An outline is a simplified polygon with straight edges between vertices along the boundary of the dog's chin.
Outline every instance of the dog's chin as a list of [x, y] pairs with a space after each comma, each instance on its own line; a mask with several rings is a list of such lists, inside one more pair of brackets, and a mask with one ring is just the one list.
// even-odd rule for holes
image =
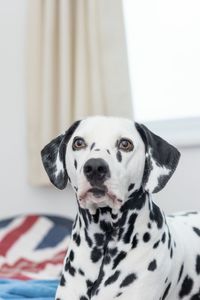
[[96, 209], [102, 207], [109, 207], [116, 213], [117, 210], [121, 207], [122, 201], [122, 200], [118, 198], [115, 194], [104, 189], [94, 188], [92, 188], [83, 193], [78, 197], [80, 205], [82, 208], [89, 209], [92, 214], [96, 213]]

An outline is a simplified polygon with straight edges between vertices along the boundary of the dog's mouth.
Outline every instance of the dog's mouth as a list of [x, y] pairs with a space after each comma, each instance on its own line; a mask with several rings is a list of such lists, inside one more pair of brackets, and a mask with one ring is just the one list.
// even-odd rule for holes
[[99, 187], [94, 187], [90, 188], [86, 191], [82, 193], [79, 197], [80, 202], [85, 202], [90, 201], [94, 203], [99, 204], [103, 202], [110, 201], [115, 205], [120, 205], [122, 202], [122, 200], [117, 197], [113, 192], [109, 191], [107, 187], [106, 186], [103, 186]]
[[86, 192], [88, 193], [92, 193], [94, 197], [99, 198], [100, 198], [106, 195], [107, 189], [108, 188], [104, 188], [94, 187], [90, 189]]

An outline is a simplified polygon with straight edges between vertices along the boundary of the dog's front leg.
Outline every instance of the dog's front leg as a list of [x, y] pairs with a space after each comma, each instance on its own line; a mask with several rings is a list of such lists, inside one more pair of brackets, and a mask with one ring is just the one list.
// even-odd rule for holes
[[97, 249], [94, 244], [94, 239], [93, 234], [98, 230], [93, 228], [96, 224], [91, 223], [87, 222], [87, 227], [85, 226], [84, 219], [82, 215], [78, 215], [74, 224], [71, 236], [71, 239], [68, 251], [64, 261], [64, 264], [61, 278], [60, 283], [57, 289], [56, 295], [56, 299], [63, 300], [86, 300], [90, 299], [89, 297], [90, 289], [96, 280], [98, 276], [103, 257], [102, 252], [100, 248]]

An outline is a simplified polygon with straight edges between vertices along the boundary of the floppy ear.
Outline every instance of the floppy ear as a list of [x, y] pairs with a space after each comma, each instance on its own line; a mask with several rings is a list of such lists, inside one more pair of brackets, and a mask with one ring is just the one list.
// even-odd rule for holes
[[155, 193], [160, 191], [167, 183], [173, 174], [178, 164], [179, 159], [180, 155], [179, 151], [173, 146], [158, 136], [153, 133], [145, 126], [141, 124], [135, 123], [137, 129], [145, 145], [145, 165], [143, 177], [143, 182], [142, 184], [144, 189], [150, 193]]
[[66, 187], [68, 180], [68, 175], [67, 173], [65, 160], [66, 148], [68, 142], [73, 133], [78, 126], [80, 122], [81, 121], [76, 121], [65, 133], [65, 134], [60, 135], [54, 139], [43, 148], [41, 152], [42, 162], [51, 182], [59, 189], [63, 189]]

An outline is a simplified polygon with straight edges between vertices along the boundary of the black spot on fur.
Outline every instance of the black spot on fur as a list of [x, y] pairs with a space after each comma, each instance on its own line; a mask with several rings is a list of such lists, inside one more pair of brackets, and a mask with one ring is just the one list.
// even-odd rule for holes
[[170, 249], [171, 245], [171, 235], [169, 231], [168, 232], [168, 249]]
[[179, 293], [179, 297], [182, 298], [185, 296], [189, 295], [191, 292], [193, 285], [193, 281], [187, 274], [186, 277], [185, 277], [181, 287], [181, 289]]
[[146, 194], [142, 192], [144, 191], [141, 189], [137, 191], [132, 192], [128, 199], [122, 206], [120, 209], [121, 212], [125, 212], [127, 210], [132, 210], [134, 209], [141, 210], [144, 205], [146, 201]]
[[135, 273], [131, 273], [133, 274], [129, 274], [128, 277], [127, 275], [120, 285], [120, 288], [123, 287], [127, 286], [134, 282], [137, 278], [136, 274]]
[[109, 150], [107, 148], [107, 153], [110, 154], [111, 154]]
[[78, 271], [80, 275], [85, 276], [85, 274], [83, 270], [79, 268]]
[[132, 223], [134, 226], [137, 216], [139, 215], [135, 213], [131, 214], [133, 215], [130, 215], [128, 223], [131, 225]]
[[103, 265], [102, 263], [100, 270], [98, 278], [94, 283], [94, 284], [91, 290], [91, 295], [93, 295], [97, 292], [100, 285], [103, 279], [105, 274], [103, 270]]
[[200, 272], [200, 255], [197, 255], [196, 260], [196, 272], [199, 276]]
[[166, 237], [166, 233], [164, 232], [161, 239], [162, 242], [165, 243]]
[[138, 237], [137, 239], [138, 234], [135, 234], [132, 241], [132, 245], [131, 248], [133, 249], [137, 247], [138, 241]]
[[73, 261], [74, 259], [74, 252], [75, 251], [71, 250], [69, 256], [70, 261]]
[[163, 295], [162, 300], [164, 300], [167, 296], [169, 292], [171, 285], [171, 283], [169, 283], [165, 290], [164, 294]]
[[127, 253], [123, 251], [121, 251], [115, 258], [113, 262], [113, 266], [112, 269], [115, 269], [124, 258], [126, 257]]
[[155, 249], [159, 246], [160, 240], [158, 240], [153, 246], [154, 250]]
[[76, 271], [74, 267], [70, 265], [72, 264], [70, 263], [69, 259], [67, 259], [65, 266], [65, 271], [67, 272], [68, 271], [73, 277], [75, 275]]
[[91, 147], [90, 148], [91, 151], [94, 147], [95, 145], [95, 143], [92, 143]]
[[106, 286], [111, 284], [115, 282], [118, 278], [120, 274], [120, 271], [115, 271], [115, 273], [108, 278], [105, 282], [104, 285]]
[[128, 210], [124, 212], [120, 218], [118, 222], [118, 226], [121, 227], [123, 227], [126, 221], [128, 213]]
[[86, 279], [86, 284], [88, 288], [92, 288], [90, 287], [94, 284], [93, 283], [92, 281], [88, 279], [87, 281]]
[[93, 245], [91, 238], [90, 238], [86, 229], [86, 227], [84, 230], [85, 234], [85, 238], [87, 242], [89, 247], [92, 247], [92, 243]]
[[170, 253], [170, 258], [174, 257], [173, 256], [173, 248], [171, 248]]
[[91, 253], [91, 258], [92, 262], [96, 263], [97, 262], [101, 259], [102, 255], [102, 254], [101, 250], [95, 247], [94, 247]]
[[73, 276], [74, 276], [76, 272], [75, 268], [70, 265], [69, 264], [69, 269], [68, 270], [72, 277]]
[[80, 300], [88, 300], [88, 298], [84, 296], [82, 296], [81, 295]]
[[62, 274], [60, 281], [60, 285], [63, 286], [65, 286], [66, 282], [64, 275]]
[[73, 223], [73, 228], [72, 226], [73, 230], [76, 226], [78, 218], [78, 215], [76, 215], [75, 221]]
[[116, 298], [121, 296], [122, 294], [122, 292], [119, 292], [116, 296]]
[[104, 258], [104, 264], [109, 264], [111, 260], [111, 258], [109, 254], [106, 254]]
[[115, 248], [110, 248], [109, 251], [110, 255], [113, 257], [117, 254], [118, 250], [116, 246]]
[[99, 222], [99, 216], [100, 214], [99, 209], [97, 209], [95, 214], [93, 216], [92, 214], [93, 220], [96, 224], [97, 223]]
[[124, 228], [122, 226], [119, 230], [118, 237], [118, 241], [121, 240], [122, 235], [124, 231]]
[[150, 271], [154, 271], [157, 267], [157, 264], [155, 259], [152, 261], [151, 261], [148, 267], [149, 272]]
[[150, 212], [150, 219], [155, 222], [156, 222], [157, 226], [159, 229], [162, 228], [163, 222], [163, 217], [159, 207], [154, 203], [152, 203], [152, 210]]
[[134, 188], [135, 184], [133, 183], [131, 183], [128, 188], [128, 191], [130, 191]]
[[80, 214], [81, 214], [86, 227], [87, 229], [88, 227], [88, 221], [87, 217], [86, 210], [82, 208], [79, 206], [79, 208]]
[[94, 282], [88, 279], [87, 281], [86, 279], [87, 290], [88, 288], [87, 293], [88, 296], [90, 300], [91, 297], [91, 293]]
[[[112, 213], [112, 209], [109, 207], [100, 207], [99, 210], [100, 210], [102, 215], [105, 214], [110, 213], [111, 214]], [[107, 191], [106, 187], [105, 188]]]
[[134, 225], [137, 217], [137, 213], [136, 215], [135, 213], [131, 215], [128, 222], [129, 225], [127, 230], [123, 238], [124, 243], [130, 243], [131, 236], [133, 232], [134, 228]]
[[95, 233], [95, 235], [94, 235], [97, 246], [102, 246], [104, 241], [104, 235], [100, 233]]
[[80, 246], [81, 238], [80, 240], [80, 235], [76, 233], [74, 233], [73, 238], [74, 241], [76, 242], [77, 246]]
[[118, 215], [116, 214], [111, 213], [111, 215], [112, 219], [116, 219]]
[[101, 151], [99, 150], [101, 149], [97, 148], [93, 151]]
[[151, 223], [147, 223], [149, 224], [147, 225], [150, 230], [152, 226], [151, 227]]
[[101, 221], [100, 222], [100, 228], [106, 233], [114, 231], [113, 230], [112, 225], [109, 223], [103, 220]]
[[70, 263], [69, 259], [67, 259], [65, 265], [65, 271], [68, 271]]
[[77, 168], [77, 162], [75, 158], [74, 162], [74, 166], [76, 170]]
[[190, 300], [200, 300], [200, 289], [198, 293], [197, 291], [197, 294], [195, 294], [192, 296]]
[[86, 213], [89, 223], [91, 223], [92, 219], [91, 215], [88, 209], [87, 208]]
[[120, 151], [118, 150], [116, 154], [117, 159], [120, 163], [122, 160], [122, 155]]
[[144, 242], [148, 242], [149, 241], [151, 237], [149, 233], [147, 231], [143, 236], [143, 240]]
[[180, 281], [182, 274], [183, 274], [184, 264], [182, 264], [180, 269], [177, 283]]
[[200, 229], [195, 227], [193, 227], [194, 232], [200, 237]]

